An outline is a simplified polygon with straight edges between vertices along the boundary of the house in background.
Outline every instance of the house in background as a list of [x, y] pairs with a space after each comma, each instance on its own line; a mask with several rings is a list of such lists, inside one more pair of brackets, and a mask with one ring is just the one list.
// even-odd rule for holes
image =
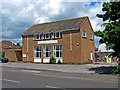
[[99, 45], [98, 50], [98, 52], [97, 50], [95, 56], [96, 54], [96, 62], [101, 62], [110, 63], [118, 61], [117, 60], [117, 58], [116, 57], [112, 57], [112, 55], [110, 55], [114, 52], [111, 48], [109, 51], [106, 47], [106, 45], [107, 44], [103, 43]]
[[22, 34], [23, 60], [24, 61], [36, 62], [43, 63], [49, 63], [50, 57], [52, 57], [52, 56], [56, 58], [56, 62], [58, 62], [58, 60], [61, 60], [62, 63], [90, 63], [93, 59], [94, 61], [94, 32], [92, 28], [91, 24], [88, 17], [80, 17], [78, 18], [74, 18], [70, 19], [62, 20], [51, 22], [49, 22], [38, 24], [33, 25], [27, 30]]
[[0, 42], [0, 45], [1, 51], [3, 54], [3, 56], [7, 58], [11, 61], [21, 61], [22, 59], [22, 49], [18, 46], [10, 41], [6, 40], [4, 40]]

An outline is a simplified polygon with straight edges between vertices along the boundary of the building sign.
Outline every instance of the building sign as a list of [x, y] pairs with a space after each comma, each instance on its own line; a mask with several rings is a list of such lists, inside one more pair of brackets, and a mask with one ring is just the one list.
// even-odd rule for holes
[[49, 40], [45, 41], [38, 41], [38, 44], [51, 44], [58, 43], [58, 40]]
[[23, 54], [23, 57], [26, 57], [26, 54]]

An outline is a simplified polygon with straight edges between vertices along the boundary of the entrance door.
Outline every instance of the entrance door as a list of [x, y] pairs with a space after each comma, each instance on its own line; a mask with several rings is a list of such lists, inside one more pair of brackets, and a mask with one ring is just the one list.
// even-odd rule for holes
[[41, 46], [34, 46], [34, 62], [41, 63]]
[[44, 48], [43, 53], [44, 51], [43, 55], [44, 53], [43, 57], [44, 55], [43, 62], [44, 63], [49, 63], [49, 62], [51, 55], [51, 46], [44, 46]]

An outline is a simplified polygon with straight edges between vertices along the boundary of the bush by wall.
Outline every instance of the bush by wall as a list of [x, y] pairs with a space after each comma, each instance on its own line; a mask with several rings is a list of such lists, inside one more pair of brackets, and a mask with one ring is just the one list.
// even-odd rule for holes
[[60, 58], [57, 63], [58, 64], [62, 64], [62, 61], [61, 63]]
[[116, 69], [113, 70], [113, 74], [120, 75], [120, 63], [119, 63]]
[[50, 64], [56, 64], [56, 59], [53, 57], [51, 57], [49, 63]]

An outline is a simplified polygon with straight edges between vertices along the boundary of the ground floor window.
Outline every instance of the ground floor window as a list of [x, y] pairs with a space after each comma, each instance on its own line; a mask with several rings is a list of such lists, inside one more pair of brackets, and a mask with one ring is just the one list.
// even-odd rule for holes
[[58, 58], [61, 58], [62, 56], [62, 45], [55, 45], [54, 48], [54, 56]]
[[34, 58], [41, 58], [41, 46], [34, 46]]
[[51, 46], [44, 46], [44, 58], [50, 58], [51, 56]]

